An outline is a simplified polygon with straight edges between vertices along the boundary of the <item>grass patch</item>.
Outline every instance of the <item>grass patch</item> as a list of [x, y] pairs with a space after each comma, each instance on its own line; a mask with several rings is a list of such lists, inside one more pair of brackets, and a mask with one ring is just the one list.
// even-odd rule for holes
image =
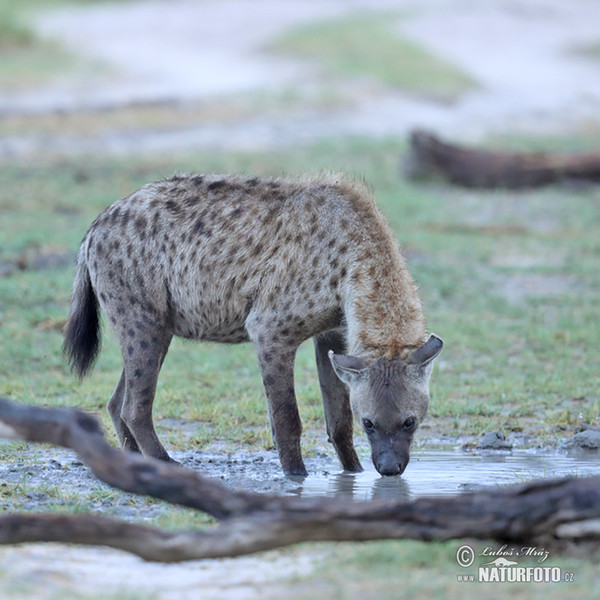
[[430, 53], [417, 44], [401, 37], [391, 25], [397, 17], [390, 15], [375, 15], [367, 14], [302, 26], [289, 32], [269, 46], [270, 50], [296, 56], [315, 61], [337, 76], [367, 79], [414, 94], [445, 100], [452, 100], [473, 87], [475, 82], [466, 74], [449, 62]]
[[[0, 265], [13, 265], [13, 272], [0, 278], [1, 368], [0, 392], [26, 402], [77, 406], [99, 413], [109, 426], [104, 406], [119, 378], [121, 355], [109, 329], [105, 327], [104, 348], [94, 374], [80, 384], [69, 374], [60, 353], [62, 321], [66, 315], [72, 276], [72, 266], [79, 242], [95, 216], [111, 201], [127, 194], [144, 183], [178, 171], [241, 172], [263, 174], [293, 174], [330, 168], [363, 174], [375, 188], [379, 202], [404, 245], [412, 272], [419, 283], [430, 327], [445, 339], [447, 346], [432, 381], [431, 419], [453, 419], [460, 414], [461, 433], [479, 433], [487, 421], [513, 429], [515, 417], [521, 426], [544, 430], [544, 422], [576, 427], [580, 411], [588, 422], [598, 424], [597, 340], [600, 333], [595, 297], [600, 287], [597, 265], [600, 249], [593, 223], [599, 222], [598, 188], [567, 190], [558, 187], [528, 192], [476, 192], [407, 183], [398, 178], [397, 161], [405, 147], [394, 140], [379, 142], [353, 139], [329, 142], [296, 151], [259, 154], [208, 154], [150, 161], [74, 160], [32, 165], [6, 164], [0, 173], [3, 226]], [[213, 428], [204, 435], [261, 448], [267, 443], [264, 430], [266, 419], [262, 387], [252, 347], [245, 345], [231, 347], [174, 340], [161, 374], [156, 405], [156, 416], [209, 422]], [[302, 417], [308, 426], [322, 427], [322, 412], [311, 344], [307, 342], [299, 351], [296, 373]], [[38, 269], [14, 267], [24, 254], [48, 251], [67, 256], [65, 264]], [[176, 448], [188, 443], [174, 431], [169, 433]], [[540, 290], [521, 291], [528, 281], [536, 281]], [[575, 397], [586, 399], [573, 407]]]
[[269, 94], [257, 91], [248, 91], [241, 96], [185, 102], [146, 104], [99, 109], [100, 110], [53, 113], [49, 114], [19, 114], [5, 115], [0, 122], [0, 136], [40, 135], [53, 136], [105, 136], [107, 132], [118, 131], [120, 135], [134, 135], [140, 132], [181, 130], [202, 127], [215, 122], [235, 123], [245, 119], [254, 119], [258, 113], [265, 118], [276, 119], [305, 108], [308, 104], [316, 110], [324, 111], [350, 105], [353, 101], [340, 91], [321, 89], [314, 92], [292, 88]]
[[577, 55], [585, 57], [596, 61], [600, 59], [600, 41], [595, 42], [591, 42], [586, 44], [579, 45], [571, 50]]
[[50, 41], [35, 41], [30, 44], [14, 47], [4, 50], [0, 54], [0, 88], [9, 89], [13, 91], [22, 89], [48, 81], [55, 77], [74, 71], [82, 65], [82, 61], [74, 56], [58, 44]]
[[[489, 557], [477, 557], [473, 567], [464, 569], [457, 564], [456, 553], [462, 542], [454, 541], [431, 544], [411, 541], [390, 541], [386, 542], [331, 546], [317, 571], [310, 580], [294, 588], [303, 592], [294, 594], [295, 599], [308, 599], [316, 595], [341, 600], [358, 600], [365, 597], [375, 597], [385, 600], [395, 600], [400, 597], [439, 598], [446, 600], [459, 600], [466, 597], [475, 597], [485, 599], [499, 598], [501, 593], [510, 585], [510, 595], [518, 600], [541, 599], [559, 600], [567, 596], [571, 598], [591, 598], [599, 593], [598, 566], [594, 563], [562, 558], [551, 554], [541, 566], [559, 567], [562, 573], [574, 573], [574, 582], [553, 584], [529, 583], [479, 584], [475, 582], [458, 582], [457, 577], [470, 573], [476, 575], [479, 565], [490, 561]], [[501, 546], [493, 542], [469, 542], [478, 555], [486, 546], [497, 550]], [[519, 558], [519, 566], [540, 566], [536, 561]], [[469, 595], [471, 589], [475, 595]]]
[[22, 4], [20, 10], [16, 7], [16, 3], [10, 0], [0, 0], [0, 48], [4, 49], [9, 48], [24, 47], [32, 44], [34, 37], [30, 29], [26, 24], [22, 12]]
[[[94, 217], [109, 203], [148, 182], [178, 171], [235, 172], [271, 175], [313, 172], [329, 168], [367, 177], [375, 188], [378, 201], [404, 246], [413, 273], [420, 287], [430, 329], [443, 337], [447, 345], [433, 377], [430, 419], [461, 427], [452, 433], [480, 433], [490, 422], [510, 431], [517, 427], [547, 436], [546, 426], [575, 428], [583, 421], [598, 425], [598, 373], [600, 322], [595, 299], [600, 288], [597, 266], [600, 248], [594, 225], [600, 217], [599, 188], [569, 189], [555, 187], [529, 192], [477, 192], [404, 182], [398, 177], [397, 162], [405, 147], [395, 140], [376, 142], [357, 138], [320, 143], [312, 147], [284, 152], [257, 154], [206, 154], [150, 160], [70, 160], [26, 165], [7, 162], [0, 173], [0, 209], [3, 215], [0, 267], [7, 274], [0, 278], [0, 393], [22, 401], [50, 405], [75, 405], [101, 415], [105, 425], [111, 429], [105, 408], [121, 370], [120, 352], [109, 328], [105, 327], [103, 352], [92, 376], [79, 383], [70, 375], [60, 353], [62, 323], [66, 316], [75, 256], [81, 239]], [[264, 396], [253, 350], [249, 345], [225, 346], [174, 340], [160, 376], [155, 416], [211, 423], [198, 441], [202, 446], [213, 437], [258, 448], [269, 446]], [[296, 382], [302, 416], [307, 428], [324, 426], [311, 342], [303, 344], [297, 357]], [[176, 449], [191, 443], [174, 429], [165, 431]], [[67, 258], [56, 263], [42, 259], [49, 252]]]
[[500, 151], [555, 153], [596, 152], [598, 148], [598, 138], [600, 134], [600, 126], [587, 122], [572, 131], [571, 135], [529, 135], [521, 133], [517, 136], [509, 134], [495, 134], [487, 140], [486, 146], [494, 148]]
[[[35, 33], [31, 25], [32, 16], [40, 11], [40, 3], [33, 0], [0, 0], [0, 89], [10, 89], [11, 92], [70, 74], [78, 70], [98, 70], [99, 65], [76, 57], [57, 42], [41, 39]], [[46, 0], [43, 4], [43, 10], [79, 4], [90, 4], [95, 0]]]

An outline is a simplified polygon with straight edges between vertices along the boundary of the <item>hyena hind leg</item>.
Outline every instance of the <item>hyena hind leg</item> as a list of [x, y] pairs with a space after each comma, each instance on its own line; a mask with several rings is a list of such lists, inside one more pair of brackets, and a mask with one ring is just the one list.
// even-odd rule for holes
[[[132, 335], [128, 329], [126, 341], [120, 339], [124, 361], [124, 390], [119, 415], [121, 423], [116, 424], [117, 431], [128, 432], [132, 435], [133, 439], [129, 446], [135, 443], [144, 455], [167, 461], [172, 461], [156, 434], [152, 418], [152, 411], [159, 372], [173, 335], [148, 328], [139, 330]], [[118, 399], [114, 401], [116, 412]]]
[[120, 446], [126, 450], [134, 452], [140, 452], [140, 449], [133, 435], [121, 417], [125, 398], [126, 384], [126, 379], [125, 370], [123, 370], [120, 379], [114, 392], [108, 403], [107, 408], [117, 434]]

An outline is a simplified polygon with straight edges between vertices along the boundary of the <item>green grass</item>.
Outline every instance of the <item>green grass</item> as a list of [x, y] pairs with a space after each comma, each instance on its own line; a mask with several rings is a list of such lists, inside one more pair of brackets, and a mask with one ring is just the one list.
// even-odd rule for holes
[[590, 42], [586, 44], [580, 44], [570, 50], [577, 55], [588, 58], [597, 62], [600, 58], [600, 41], [596, 41], [594, 42]]
[[[71, 376], [60, 353], [62, 338], [60, 329], [67, 312], [74, 259], [80, 240], [95, 216], [110, 202], [131, 192], [145, 182], [182, 170], [276, 174], [338, 169], [366, 177], [402, 243], [420, 289], [430, 328], [444, 339], [447, 344], [432, 380], [431, 423], [452, 433], [478, 433], [492, 426], [508, 430], [525, 429], [549, 442], [584, 421], [597, 425], [599, 404], [598, 345], [600, 330], [596, 300], [600, 285], [597, 267], [600, 251], [595, 225], [600, 217], [598, 188], [574, 189], [554, 187], [528, 192], [475, 192], [432, 185], [414, 185], [399, 178], [398, 161], [405, 147], [394, 140], [375, 142], [349, 138], [294, 151], [259, 154], [209, 154], [151, 161], [73, 160], [25, 165], [7, 162], [0, 173], [0, 209], [3, 215], [0, 264], [13, 271], [0, 279], [0, 392], [21, 401], [53, 405], [76, 405], [100, 414], [108, 426], [105, 405], [120, 374], [121, 355], [108, 327], [104, 330], [104, 348], [93, 375], [80, 383]], [[224, 346], [175, 341], [168, 355], [160, 379], [156, 405], [157, 416], [211, 423], [201, 442], [206, 444], [212, 436], [254, 447], [269, 446], [262, 386], [251, 346]], [[311, 344], [306, 342], [299, 351], [296, 373], [302, 416], [308, 428], [324, 426]], [[23, 258], [50, 252], [65, 257], [63, 265], [37, 270], [16, 268]], [[188, 442], [172, 431], [169, 438], [176, 448]], [[531, 281], [536, 283], [527, 294], [521, 290]]]
[[28, 2], [27, 0], [17, 3], [12, 0], [0, 0], [0, 47], [4, 50], [12, 48], [16, 48], [30, 46], [34, 43], [34, 36], [27, 22], [24, 12], [33, 6], [32, 2]]
[[[503, 583], [499, 584], [468, 582], [457, 582], [457, 575], [477, 574], [477, 567], [488, 560], [478, 556], [472, 568], [463, 569], [456, 562], [456, 552], [463, 542], [455, 541], [434, 544], [409, 541], [392, 541], [349, 545], [339, 545], [331, 549], [327, 559], [309, 581], [303, 580], [301, 593], [293, 595], [299, 600], [307, 600], [316, 596], [346, 600], [358, 600], [365, 597], [375, 597], [384, 600], [396, 600], [400, 598], [439, 598], [445, 600], [461, 600], [465, 598], [492, 599], [503, 598], [509, 591], [512, 598], [519, 600], [540, 599], [558, 600], [566, 597], [587, 599], [596, 597], [600, 590], [597, 564], [590, 562], [562, 558], [552, 552], [542, 566], [559, 567], [562, 574], [573, 573], [575, 580], [571, 583], [562, 582], [553, 584], [531, 583]], [[469, 542], [478, 555], [487, 545], [495, 550], [500, 548], [500, 544], [480, 542]], [[535, 560], [518, 559], [519, 566], [539, 566]]]
[[[385, 14], [366, 14], [299, 27], [284, 35], [269, 45], [268, 51], [289, 54], [314, 61], [325, 67], [330, 73], [343, 78], [361, 78], [415, 94], [450, 102], [476, 85], [472, 78], [444, 58], [436, 56], [397, 33], [391, 24], [399, 17]], [[76, 57], [56, 41], [40, 39], [34, 32], [30, 23], [33, 15], [41, 9], [36, 0], [23, 0], [17, 3], [11, 0], [0, 0], [0, 87], [13, 91], [85, 70], [88, 75], [104, 70], [105, 66]], [[95, 0], [51, 0], [44, 3], [43, 10], [74, 4], [92, 4]], [[337, 95], [330, 100], [338, 104], [343, 100]]]
[[475, 83], [470, 77], [450, 62], [427, 51], [420, 46], [403, 37], [393, 29], [393, 23], [398, 21], [398, 16], [383, 14], [365, 14], [337, 20], [331, 20], [299, 27], [285, 34], [269, 46], [270, 50], [311, 60], [324, 67], [332, 74], [346, 78], [361, 78], [376, 82], [414, 94], [446, 100], [452, 100], [474, 87]]
[[555, 153], [569, 153], [596, 152], [598, 148], [598, 137], [600, 133], [600, 127], [596, 124], [589, 122], [584, 122], [572, 130], [568, 136], [558, 134], [541, 136], [533, 134], [528, 135], [523, 133], [517, 136], [508, 132], [504, 134], [494, 134], [486, 143], [486, 147], [496, 149], [500, 151]]
[[13, 94], [17, 90], [48, 81], [81, 70], [88, 72], [95, 71], [103, 67], [91, 61], [86, 61], [73, 55], [58, 42], [38, 38], [31, 25], [32, 15], [39, 14], [40, 9], [45, 10], [78, 4], [91, 4], [94, 0], [45, 0], [43, 4], [34, 0], [0, 0], [0, 89], [10, 90]]

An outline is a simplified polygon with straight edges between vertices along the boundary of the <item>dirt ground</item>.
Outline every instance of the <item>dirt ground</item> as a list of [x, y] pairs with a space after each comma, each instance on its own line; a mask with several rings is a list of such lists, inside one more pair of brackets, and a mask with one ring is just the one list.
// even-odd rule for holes
[[264, 553], [260, 555], [230, 559], [195, 561], [189, 563], [166, 565], [147, 563], [136, 557], [106, 549], [34, 544], [1, 552], [1, 569], [10, 581], [10, 587], [0, 587], [13, 600], [22, 599], [49, 600], [59, 598], [108, 598], [113, 599], [142, 598], [166, 600], [241, 600], [281, 598], [288, 588], [283, 584], [287, 579], [309, 574], [320, 553], [294, 552], [285, 555], [276, 552]]
[[[308, 142], [335, 134], [402, 135], [412, 127], [423, 126], [466, 139], [506, 130], [557, 131], [600, 124], [600, 64], [577, 50], [599, 40], [600, 6], [596, 0], [478, 0], [325, 0], [319, 3], [296, 0], [173, 0], [169, 2], [146, 0], [119, 5], [101, 4], [44, 14], [36, 23], [39, 33], [98, 63], [99, 69], [14, 92], [0, 91], [0, 116], [89, 113], [154, 104], [175, 105], [194, 103], [204, 107], [251, 98], [253, 113], [204, 120], [201, 126], [150, 127], [133, 135], [119, 129], [90, 133], [17, 134], [0, 139], [0, 157], [29, 157], [49, 153], [103, 152], [117, 154], [187, 150], [198, 148], [261, 149]], [[316, 552], [271, 553], [254, 557], [157, 566], [111, 550], [35, 545], [0, 549], [0, 592], [15, 598], [52, 598], [87, 593], [139, 592], [140, 596], [168, 600], [204, 598], [268, 598], [282, 595], [282, 579], [309, 573], [322, 555]], [[394, 24], [398, 31], [457, 63], [478, 81], [478, 88], [451, 104], [413, 97], [366, 82], [328, 82], [318, 66], [265, 53], [264, 46], [291, 26], [357, 11], [393, 11], [402, 15]], [[292, 91], [307, 103], [295, 102], [293, 109], [274, 112], [255, 100]], [[313, 100], [324, 87], [345, 99], [329, 107]], [[59, 459], [57, 471], [66, 469], [63, 458]]]

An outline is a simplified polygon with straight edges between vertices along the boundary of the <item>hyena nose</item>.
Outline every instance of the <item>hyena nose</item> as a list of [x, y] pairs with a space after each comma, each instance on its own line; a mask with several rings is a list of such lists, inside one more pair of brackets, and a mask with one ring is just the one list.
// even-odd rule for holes
[[398, 464], [399, 465], [386, 466], [382, 468], [378, 469], [379, 473], [383, 476], [393, 476], [401, 474], [404, 469], [402, 465]]
[[378, 460], [374, 461], [377, 471], [383, 476], [393, 476], [402, 474], [406, 466], [406, 464], [400, 461], [396, 458], [390, 457], [383, 457]]

